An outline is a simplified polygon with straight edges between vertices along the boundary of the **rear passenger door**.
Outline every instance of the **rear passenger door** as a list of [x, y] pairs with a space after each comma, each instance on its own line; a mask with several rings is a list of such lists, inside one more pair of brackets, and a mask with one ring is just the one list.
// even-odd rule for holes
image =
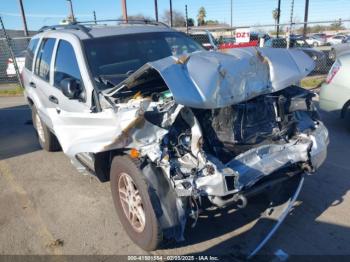
[[50, 80], [51, 64], [52, 57], [56, 42], [56, 38], [42, 38], [36, 57], [34, 65], [33, 74], [29, 84], [30, 88], [35, 88], [37, 96], [40, 101], [35, 101], [37, 110], [41, 118], [48, 127], [52, 129], [52, 122], [50, 117], [50, 113], [54, 107], [49, 100], [49, 91], [51, 88]]
[[22, 72], [23, 82], [24, 86], [26, 89], [30, 89], [31, 88], [30, 83], [32, 76], [33, 66], [34, 56], [40, 39], [38, 38], [32, 38], [30, 41], [26, 50], [25, 61], [25, 65]]

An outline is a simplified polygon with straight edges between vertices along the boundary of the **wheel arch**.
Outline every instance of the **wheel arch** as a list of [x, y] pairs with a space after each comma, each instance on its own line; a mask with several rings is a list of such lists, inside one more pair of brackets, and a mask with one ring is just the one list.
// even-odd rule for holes
[[110, 174], [111, 164], [114, 157], [115, 156], [120, 155], [124, 155], [125, 153], [125, 149], [114, 149], [116, 150], [111, 150], [97, 153], [93, 156], [95, 157], [94, 163], [95, 173], [96, 177], [101, 181], [99, 182], [106, 182], [110, 181]]
[[344, 105], [341, 111], [341, 118], [345, 118], [346, 116], [347, 112], [349, 112], [350, 108], [350, 100], [348, 100]]
[[29, 97], [27, 97], [27, 101], [30, 107], [34, 106], [34, 104], [33, 100]]

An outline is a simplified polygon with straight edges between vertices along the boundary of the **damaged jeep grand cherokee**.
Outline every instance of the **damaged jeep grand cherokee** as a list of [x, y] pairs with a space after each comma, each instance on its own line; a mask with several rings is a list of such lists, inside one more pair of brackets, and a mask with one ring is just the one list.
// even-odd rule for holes
[[156, 250], [164, 239], [183, 240], [186, 221], [190, 218], [194, 224], [205, 204], [223, 208], [230, 205], [242, 208], [250, 204], [250, 195], [256, 195], [290, 179], [314, 172], [325, 161], [328, 142], [328, 131], [320, 120], [314, 104], [312, 93], [297, 86], [300, 80], [313, 70], [314, 62], [304, 53], [296, 50], [247, 48], [233, 50], [223, 53], [206, 51], [185, 35], [168, 28], [154, 24], [138, 25], [123, 24], [115, 27], [71, 25], [54, 28], [48, 28], [33, 38], [29, 47], [23, 76], [26, 96], [33, 112], [33, 122], [38, 134], [40, 145], [49, 151], [62, 149], [79, 171], [97, 176], [103, 182], [110, 181], [114, 204], [120, 220], [131, 239], [145, 250]]

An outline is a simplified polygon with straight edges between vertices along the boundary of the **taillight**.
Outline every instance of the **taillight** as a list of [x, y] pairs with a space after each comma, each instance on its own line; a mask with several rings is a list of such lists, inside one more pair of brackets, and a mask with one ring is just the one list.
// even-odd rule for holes
[[337, 73], [340, 69], [341, 65], [339, 61], [336, 61], [332, 66], [328, 74], [326, 79], [326, 83], [329, 84], [333, 79]]

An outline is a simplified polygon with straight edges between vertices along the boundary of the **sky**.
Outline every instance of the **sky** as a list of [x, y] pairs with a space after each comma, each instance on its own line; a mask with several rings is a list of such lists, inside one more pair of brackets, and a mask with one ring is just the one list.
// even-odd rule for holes
[[[36, 30], [45, 25], [49, 25], [58, 24], [68, 13], [68, 5], [66, 0], [23, 0], [29, 30]], [[277, 0], [232, 0], [233, 4], [233, 26], [252, 25], [273, 24], [272, 14], [272, 10], [277, 7]], [[173, 4], [173, 9], [185, 13], [185, 5], [188, 5], [188, 13], [189, 17], [196, 19], [198, 10], [201, 6], [205, 7], [207, 14], [206, 19], [217, 20], [230, 24], [230, 4], [231, 0], [172, 0]], [[73, 4], [74, 12], [78, 20], [93, 20], [93, 10], [96, 10], [97, 19], [111, 19], [121, 17], [121, 0], [72, 0]], [[320, 21], [341, 19], [350, 19], [350, 0], [310, 0], [309, 13], [309, 21]], [[22, 21], [20, 16], [18, 0], [0, 0], [0, 14], [4, 21], [5, 27], [9, 29], [22, 29]], [[127, 0], [128, 15], [143, 14], [154, 19], [154, 0]], [[281, 0], [281, 23], [290, 21], [291, 0]], [[296, 21], [303, 21], [305, 0], [294, 0], [294, 14], [293, 16]], [[158, 0], [158, 7], [159, 17], [161, 18], [164, 12], [169, 9], [169, 0]]]

